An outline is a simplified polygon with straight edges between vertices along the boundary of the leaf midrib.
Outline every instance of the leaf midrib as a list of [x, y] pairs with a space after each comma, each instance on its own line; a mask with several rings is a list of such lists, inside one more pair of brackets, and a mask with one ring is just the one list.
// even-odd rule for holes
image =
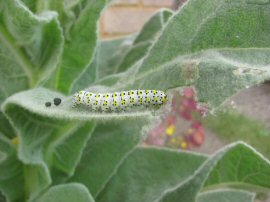
[[[196, 60], [200, 60], [209, 53], [214, 52], [218, 53], [221, 51], [226, 51], [233, 50], [231, 51], [244, 50], [242, 51], [251, 50], [265, 50], [270, 51], [270, 48], [260, 48], [253, 47], [249, 48], [223, 48], [211, 49], [203, 50], [195, 52], [189, 54], [181, 55], [177, 57], [174, 58], [168, 62], [161, 64], [154, 69], [148, 69], [148, 71], [136, 74], [132, 82], [134, 83], [139, 80], [141, 80], [146, 77], [148, 77], [155, 72], [158, 72], [163, 70], [169, 65], [175, 64], [178, 61], [183, 61], [191, 59], [192, 61]], [[99, 80], [94, 83], [94, 85], [98, 85], [102, 81], [115, 76], [124, 73], [117, 73], [119, 74], [110, 75]], [[126, 87], [126, 86], [130, 84], [130, 82], [124, 84], [115, 86], [116, 89], [122, 89]], [[226, 61], [222, 59], [225, 59], [220, 57], [216, 56], [214, 57], [225, 63], [230, 64], [229, 60]], [[254, 65], [247, 66], [247, 64], [245, 64], [246, 68], [254, 68]], [[267, 70], [266, 67], [265, 70]]]

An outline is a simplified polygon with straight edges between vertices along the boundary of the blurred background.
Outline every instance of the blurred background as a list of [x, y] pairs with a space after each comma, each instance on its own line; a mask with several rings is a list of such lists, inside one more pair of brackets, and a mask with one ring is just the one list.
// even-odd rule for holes
[[143, 26], [148, 19], [157, 11], [163, 8], [166, 8], [175, 10], [187, 0], [114, 0], [112, 5], [108, 8], [106, 10], [103, 14], [100, 21], [100, 37], [103, 39], [109, 39], [116, 38], [131, 34], [139, 31]]

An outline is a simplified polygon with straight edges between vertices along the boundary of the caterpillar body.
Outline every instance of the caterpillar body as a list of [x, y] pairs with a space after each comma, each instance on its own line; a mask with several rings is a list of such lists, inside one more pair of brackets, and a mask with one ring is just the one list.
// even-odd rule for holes
[[142, 106], [161, 105], [167, 102], [167, 95], [163, 91], [157, 90], [128, 90], [130, 91], [125, 91], [109, 93], [96, 93], [84, 91], [80, 91], [74, 94], [72, 101], [74, 106], [81, 104], [88, 106], [95, 111], [117, 111], [124, 110], [128, 108], [132, 108], [138, 106]]

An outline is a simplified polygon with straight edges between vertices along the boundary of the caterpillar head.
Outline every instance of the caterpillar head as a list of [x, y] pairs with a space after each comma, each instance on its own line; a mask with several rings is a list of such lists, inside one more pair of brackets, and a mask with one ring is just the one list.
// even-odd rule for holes
[[72, 100], [73, 106], [75, 106], [79, 104], [80, 104], [81, 99], [80, 98], [79, 93], [75, 93], [73, 96]]

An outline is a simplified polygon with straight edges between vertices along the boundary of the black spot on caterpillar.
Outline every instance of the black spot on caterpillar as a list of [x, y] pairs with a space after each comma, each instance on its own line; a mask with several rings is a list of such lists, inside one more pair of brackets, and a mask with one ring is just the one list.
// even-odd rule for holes
[[74, 105], [82, 104], [88, 106], [96, 111], [113, 111], [124, 110], [127, 108], [133, 108], [137, 106], [142, 106], [161, 105], [167, 102], [167, 95], [163, 91], [157, 90], [128, 90], [130, 91], [125, 91], [109, 93], [96, 93], [84, 91], [80, 91], [74, 94], [72, 101]]

